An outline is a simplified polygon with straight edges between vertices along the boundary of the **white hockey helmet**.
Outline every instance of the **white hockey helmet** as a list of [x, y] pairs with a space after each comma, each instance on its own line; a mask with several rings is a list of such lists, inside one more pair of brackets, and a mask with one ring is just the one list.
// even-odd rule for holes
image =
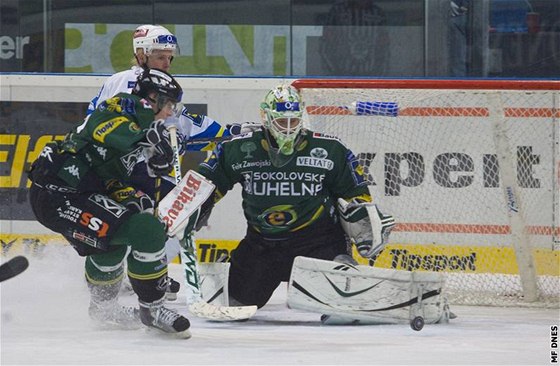
[[176, 36], [172, 34], [169, 30], [162, 26], [158, 25], [142, 25], [137, 27], [133, 35], [133, 53], [136, 54], [138, 48], [143, 49], [144, 53], [147, 55], [151, 54], [153, 50], [169, 50], [173, 51], [173, 55], [179, 54], [179, 49]]

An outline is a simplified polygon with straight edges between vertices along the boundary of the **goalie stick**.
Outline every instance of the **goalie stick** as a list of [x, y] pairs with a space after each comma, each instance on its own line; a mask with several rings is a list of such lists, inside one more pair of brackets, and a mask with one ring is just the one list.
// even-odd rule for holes
[[0, 283], [6, 280], [16, 276], [25, 271], [29, 267], [29, 263], [26, 257], [22, 256], [17, 256], [12, 258], [6, 262], [0, 265]]
[[[188, 310], [195, 316], [217, 321], [246, 320], [253, 316], [257, 310], [257, 306], [240, 306], [234, 307], [213, 305], [206, 302], [202, 298], [198, 265], [196, 246], [191, 234], [184, 238], [184, 246], [182, 246], [180, 255], [185, 273], [185, 279]], [[176, 126], [169, 126], [170, 138], [175, 157], [174, 171], [176, 184], [179, 185], [182, 177], [179, 161], [179, 153], [176, 130]]]

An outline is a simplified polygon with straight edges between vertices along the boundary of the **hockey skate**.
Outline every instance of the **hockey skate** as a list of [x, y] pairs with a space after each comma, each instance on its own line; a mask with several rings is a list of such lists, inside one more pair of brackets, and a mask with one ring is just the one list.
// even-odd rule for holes
[[190, 329], [190, 323], [188, 319], [174, 311], [163, 306], [165, 298], [149, 303], [139, 301], [140, 305], [140, 318], [143, 324], [149, 327], [158, 329], [164, 332], [172, 334], [178, 338], [182, 338], [186, 339], [191, 337]]
[[131, 306], [125, 306], [118, 303], [117, 298], [118, 291], [120, 287], [120, 282], [110, 285], [95, 285], [88, 283], [91, 294], [89, 309], [89, 315], [92, 320], [101, 325], [113, 326], [126, 329], [139, 329], [142, 325], [140, 319], [138, 308]]

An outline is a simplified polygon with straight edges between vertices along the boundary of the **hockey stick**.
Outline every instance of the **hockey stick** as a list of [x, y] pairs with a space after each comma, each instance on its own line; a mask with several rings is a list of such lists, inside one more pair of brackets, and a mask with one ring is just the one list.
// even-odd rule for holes
[[23, 256], [17, 256], [0, 265], [0, 282], [2, 282], [18, 275], [27, 269], [29, 265], [27, 258]]
[[190, 139], [186, 141], [186, 145], [207, 144], [214, 143], [218, 143], [228, 141], [237, 136], [251, 131], [254, 131], [262, 127], [262, 123], [256, 122], [245, 122], [241, 124], [231, 124], [225, 125], [231, 134], [227, 136], [223, 136], [206, 138], [200, 138]]
[[209, 138], [203, 138], [193, 139], [187, 140], [186, 145], [208, 144], [213, 143], [217, 143], [227, 141], [233, 138], [235, 136], [230, 135], [226, 136]]
[[[244, 320], [249, 318], [255, 314], [257, 306], [241, 306], [237, 307], [219, 306], [207, 303], [202, 297], [201, 290], [196, 247], [194, 240], [191, 234], [187, 234], [181, 249], [180, 257], [185, 271], [185, 279], [188, 310], [195, 316], [211, 320], [218, 321]], [[181, 169], [179, 162], [179, 151], [175, 126], [169, 126], [170, 137], [171, 143], [175, 157], [174, 171], [176, 184], [180, 183], [182, 178]]]

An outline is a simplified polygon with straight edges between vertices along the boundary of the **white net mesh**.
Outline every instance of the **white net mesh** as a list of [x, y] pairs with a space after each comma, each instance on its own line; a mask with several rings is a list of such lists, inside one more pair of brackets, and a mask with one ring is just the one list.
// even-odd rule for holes
[[465, 304], [558, 306], [560, 294], [559, 166], [560, 162], [558, 142], [560, 113], [558, 84], [551, 83], [546, 86], [527, 85], [535, 90], [516, 90], [521, 83], [495, 82], [491, 89], [446, 89], [436, 81], [421, 84], [410, 81], [410, 88], [387, 88], [387, 81], [381, 89], [374, 81], [361, 83], [359, 88], [330, 88], [329, 82], [295, 81], [296, 87], [300, 88], [307, 108], [306, 122], [308, 128], [340, 137], [361, 161], [375, 201], [383, 210], [395, 216], [397, 224], [386, 249], [376, 262], [376, 266], [401, 269], [446, 271], [447, 275], [446, 288], [451, 302]]

